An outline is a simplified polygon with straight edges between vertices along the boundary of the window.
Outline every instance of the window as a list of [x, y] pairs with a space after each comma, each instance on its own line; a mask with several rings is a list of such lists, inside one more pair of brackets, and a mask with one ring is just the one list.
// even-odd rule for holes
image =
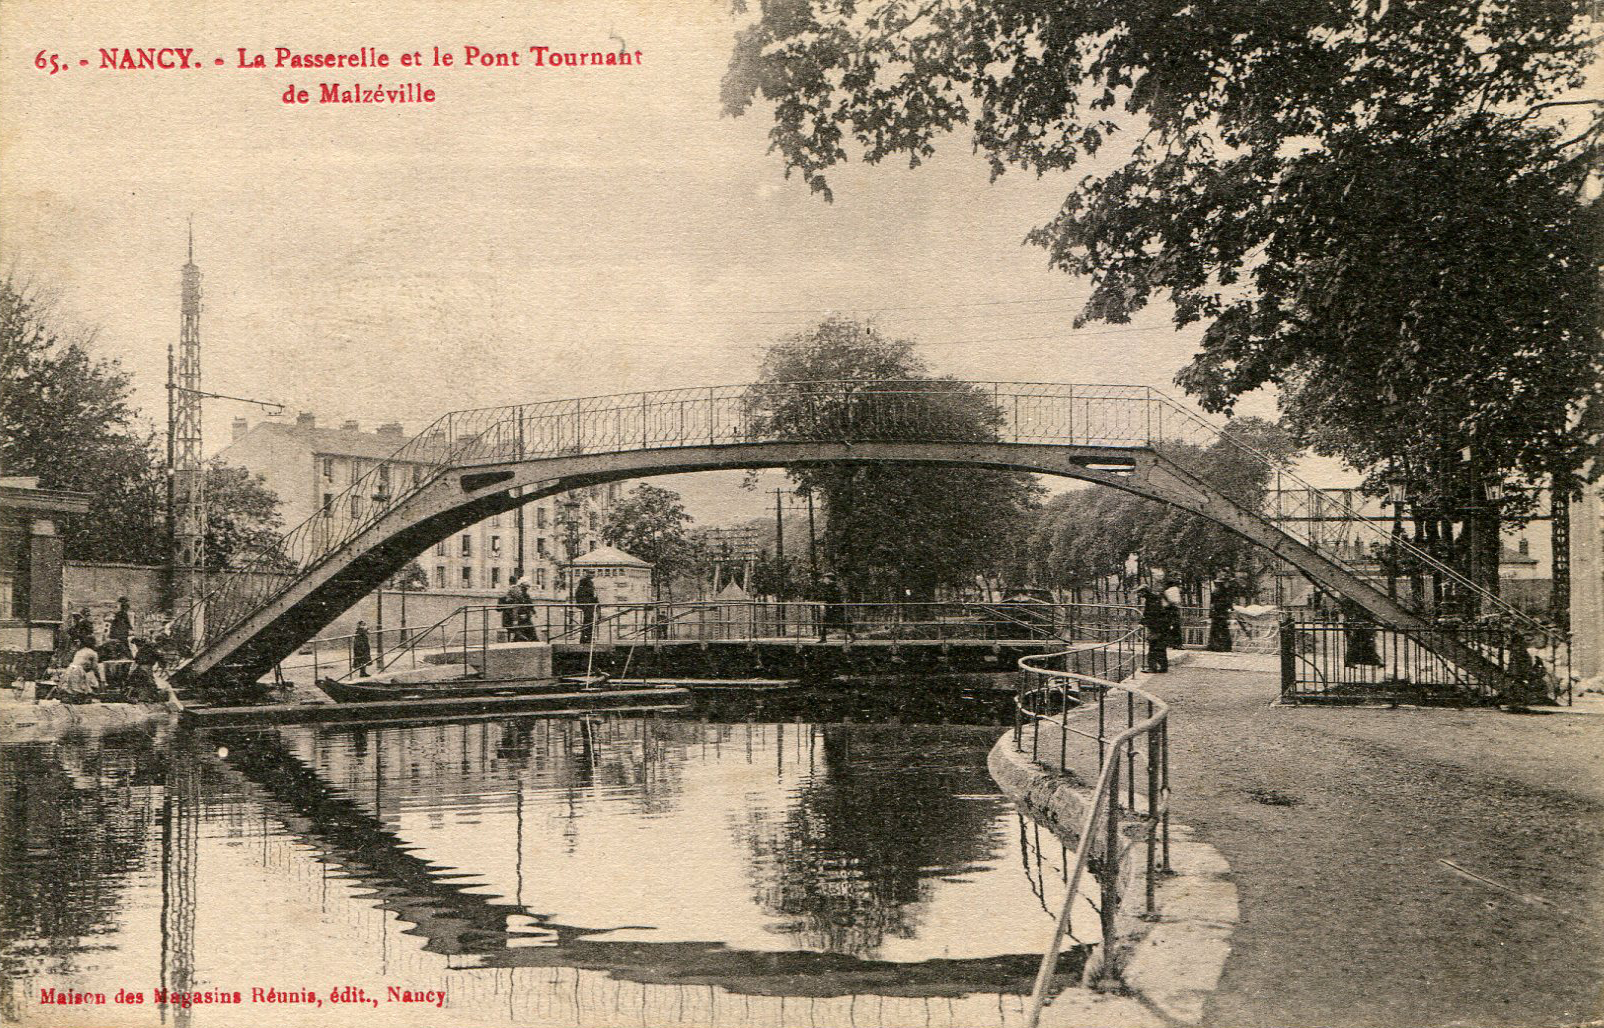
[[620, 498], [621, 486], [619, 483], [610, 483], [607, 488], [607, 497], [609, 501], [616, 501]]
[[1529, 555], [1530, 547], [1529, 539], [1522, 537], [1518, 542], [1518, 551], [1520, 555], [1525, 556]]
[[333, 501], [333, 492], [323, 492], [322, 513], [324, 517], [331, 517]]
[[16, 586], [15, 576], [9, 572], [0, 572], [0, 619], [11, 619], [14, 615]]
[[463, 557], [472, 557], [472, 539], [471, 535], [466, 533], [461, 535], [460, 540], [460, 555]]
[[322, 477], [327, 480], [332, 480], [333, 476], [333, 459], [326, 457], [322, 459]]
[[492, 515], [489, 520], [489, 526], [493, 528], [500, 526], [501, 522], [499, 515]]
[[598, 515], [594, 510], [588, 513], [588, 526], [591, 531], [596, 531], [598, 527]]
[[535, 511], [536, 515], [536, 528], [547, 528], [547, 508], [544, 506], [537, 506]]
[[358, 483], [362, 476], [361, 462], [353, 458], [351, 461], [351, 484], [354, 485]]
[[536, 551], [537, 555], [544, 556], [548, 555], [547, 546], [547, 540], [545, 536], [536, 537]]
[[389, 464], [380, 464], [377, 470], [377, 481], [375, 492], [379, 497], [388, 498], [391, 492], [391, 477]]
[[353, 494], [349, 500], [350, 512], [350, 516], [353, 521], [361, 520], [362, 512], [361, 498]]
[[446, 541], [442, 540], [435, 545], [435, 555], [443, 557], [447, 555], [447, 545]]
[[501, 536], [497, 535], [492, 535], [489, 540], [490, 550], [491, 554], [500, 556], [502, 550]]
[[464, 566], [461, 570], [461, 584], [463, 588], [473, 589], [473, 568]]
[[546, 586], [546, 568], [537, 568], [535, 571], [535, 587], [543, 590]]
[[493, 565], [489, 570], [489, 587], [494, 588], [500, 587], [501, 582], [501, 568]]
[[434, 570], [434, 583], [437, 588], [444, 589], [446, 586], [446, 568], [442, 565], [437, 565]]

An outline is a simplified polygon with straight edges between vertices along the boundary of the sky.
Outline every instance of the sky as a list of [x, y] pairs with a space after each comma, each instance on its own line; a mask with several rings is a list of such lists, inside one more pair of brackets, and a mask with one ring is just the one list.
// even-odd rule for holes
[[[767, 152], [768, 109], [760, 103], [741, 119], [722, 116], [717, 93], [739, 21], [722, 0], [343, 4], [175, 3], [149, 6], [10, 0], [0, 9], [0, 95], [7, 111], [0, 153], [0, 260], [57, 296], [63, 315], [98, 330], [95, 347], [132, 373], [138, 403], [153, 422], [164, 422], [166, 350], [179, 334], [178, 290], [191, 216], [203, 282], [204, 389], [275, 401], [331, 421], [424, 423], [451, 409], [622, 391], [746, 382], [755, 377], [765, 344], [833, 312], [874, 317], [887, 332], [915, 339], [935, 371], [965, 378], [1149, 385], [1167, 389], [1196, 346], [1198, 330], [1174, 331], [1160, 305], [1129, 326], [1070, 327], [1088, 284], [1055, 271], [1023, 236], [1055, 213], [1072, 180], [1010, 172], [994, 182], [964, 135], [950, 137], [923, 167], [846, 165], [833, 173], [834, 204], [823, 202]], [[620, 49], [642, 52], [637, 68], [436, 68], [347, 71], [236, 68], [238, 53], [354, 51], [365, 45], [392, 54], [441, 50]], [[418, 82], [437, 91], [434, 105], [283, 105], [286, 87], [351, 82]], [[762, 494], [732, 495], [733, 474], [676, 481], [702, 519], [762, 513]], [[197, 69], [125, 71], [99, 69], [101, 47], [193, 47]], [[233, 416], [261, 417], [260, 409], [213, 400], [204, 422], [209, 451], [226, 441]], [[59, 54], [69, 69], [53, 76], [34, 68], [37, 55]], [[1252, 397], [1243, 413], [1274, 413], [1270, 397]]]

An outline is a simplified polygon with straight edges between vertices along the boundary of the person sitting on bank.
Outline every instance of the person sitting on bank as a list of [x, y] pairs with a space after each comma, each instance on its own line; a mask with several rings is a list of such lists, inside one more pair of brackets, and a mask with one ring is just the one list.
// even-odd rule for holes
[[93, 648], [81, 647], [76, 652], [71, 663], [61, 672], [50, 697], [64, 703], [79, 704], [95, 702], [100, 684], [98, 656]]
[[143, 642], [139, 642], [134, 657], [134, 664], [127, 676], [124, 687], [127, 700], [131, 703], [162, 703], [166, 696], [154, 676], [154, 668], [158, 659], [158, 653], [155, 647]]

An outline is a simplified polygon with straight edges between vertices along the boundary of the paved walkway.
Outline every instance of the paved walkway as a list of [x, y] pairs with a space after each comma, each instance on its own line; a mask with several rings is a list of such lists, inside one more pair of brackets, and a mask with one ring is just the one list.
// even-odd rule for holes
[[1208, 668], [1210, 654], [1191, 654], [1167, 676], [1147, 676], [1142, 684], [1172, 703], [1172, 776], [1175, 816], [1227, 856], [1241, 892], [1241, 918], [1218, 990], [1206, 1006], [1204, 1023], [1221, 1028], [1388, 1026], [1564, 1025], [1604, 1018], [1604, 718], [1434, 709], [1340, 709], [1271, 706], [1278, 684], [1269, 671]]

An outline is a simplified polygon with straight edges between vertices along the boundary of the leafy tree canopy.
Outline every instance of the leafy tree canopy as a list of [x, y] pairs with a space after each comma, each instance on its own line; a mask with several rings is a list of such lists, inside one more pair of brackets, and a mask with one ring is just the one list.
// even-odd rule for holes
[[238, 565], [274, 552], [279, 542], [279, 531], [282, 526], [278, 497], [267, 485], [264, 476], [251, 474], [247, 469], [214, 464], [207, 469], [206, 481], [208, 516], [205, 543], [205, 559], [208, 567], [219, 569]]
[[1064, 171], [1096, 155], [1101, 167], [1075, 183], [1055, 217], [1028, 234], [1057, 268], [1095, 281], [1079, 320], [1125, 321], [1157, 295], [1169, 298], [1177, 326], [1206, 322], [1202, 350], [1177, 378], [1210, 411], [1229, 411], [1239, 396], [1268, 384], [1280, 388], [1286, 423], [1301, 441], [1369, 470], [1396, 462], [1421, 483], [1466, 446], [1482, 470], [1573, 489], [1604, 419], [1600, 403], [1578, 417], [1588, 398], [1604, 389], [1604, 349], [1599, 338], [1600, 204], [1588, 187], [1604, 135], [1598, 102], [1575, 98], [1596, 43], [1584, 0], [1306, 0], [929, 0], [764, 0], [755, 22], [739, 34], [723, 89], [726, 110], [740, 115], [759, 95], [773, 105], [772, 150], [828, 198], [827, 171], [855, 150], [865, 161], [928, 159], [941, 136], [965, 125], [994, 170]]
[[[1012, 540], [1028, 531], [1028, 514], [1040, 489], [1031, 476], [1019, 473], [950, 468], [848, 465], [792, 468], [788, 473], [801, 489], [822, 499], [824, 563], [841, 578], [844, 589], [857, 599], [930, 599], [939, 588], [971, 584], [1012, 552]], [[872, 324], [830, 317], [813, 328], [776, 342], [767, 353], [758, 385], [749, 398], [750, 416], [763, 430], [786, 438], [893, 438], [979, 440], [992, 437], [1001, 416], [986, 396], [950, 379], [932, 377], [910, 341], [889, 338]], [[882, 382], [874, 390], [858, 390], [855, 383]]]
[[[1128, 556], [1138, 554], [1143, 564], [1194, 587], [1219, 575], [1257, 574], [1269, 556], [1214, 522], [1167, 505], [1106, 487], [1065, 493], [1049, 501], [1038, 516], [1032, 536], [1038, 575], [1049, 584], [1064, 586], [1083, 585], [1124, 572]], [[1202, 449], [1186, 447], [1187, 453], [1171, 453], [1233, 499], [1252, 510], [1262, 507], [1272, 469], [1228, 439]], [[1256, 418], [1242, 418], [1228, 425], [1231, 438], [1280, 461], [1296, 451], [1288, 434], [1276, 424]]]
[[654, 590], [687, 570], [696, 560], [695, 548], [688, 541], [687, 528], [694, 519], [686, 510], [677, 492], [642, 482], [609, 511], [601, 532], [605, 542], [652, 564]]
[[[131, 381], [117, 361], [92, 356], [93, 333], [69, 327], [37, 289], [9, 274], [0, 283], [0, 466], [9, 474], [36, 476], [42, 487], [86, 492], [92, 497], [89, 513], [67, 519], [63, 532], [68, 557], [79, 560], [161, 564], [167, 560], [165, 464], [153, 432], [141, 423], [131, 400]], [[244, 551], [273, 545], [279, 525], [278, 500], [261, 479], [237, 468], [213, 467], [207, 469], [208, 509], [207, 566], [220, 569]]]

